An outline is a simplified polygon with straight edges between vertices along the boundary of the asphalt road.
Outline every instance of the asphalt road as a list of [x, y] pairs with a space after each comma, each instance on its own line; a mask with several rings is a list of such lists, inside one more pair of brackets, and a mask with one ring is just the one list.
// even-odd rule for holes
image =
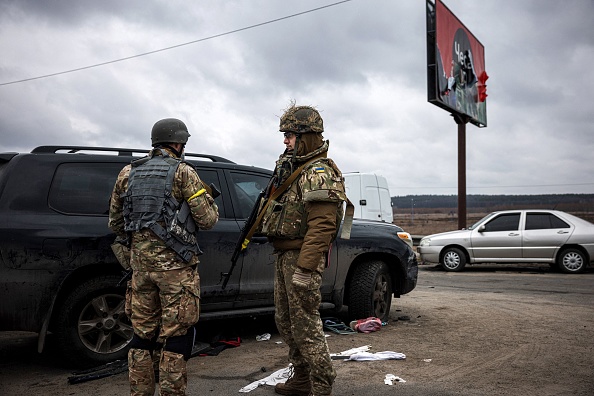
[[[369, 334], [339, 335], [329, 333], [328, 342], [331, 352], [340, 352], [351, 348], [370, 345], [370, 352], [391, 351], [405, 354], [407, 359], [363, 362], [334, 360], [337, 376], [334, 395], [524, 395], [593, 395], [594, 388], [594, 269], [580, 275], [566, 275], [550, 271], [547, 265], [482, 265], [468, 267], [463, 273], [447, 273], [435, 266], [420, 266], [418, 286], [412, 293], [394, 301], [389, 324], [380, 331]], [[236, 395], [239, 389], [286, 366], [287, 347], [280, 341], [271, 316], [201, 323], [198, 327], [201, 340], [209, 342], [216, 336], [229, 337], [237, 335], [242, 337], [241, 346], [224, 350], [217, 356], [194, 357], [188, 362], [189, 380], [188, 395]], [[0, 395], [128, 395], [127, 373], [71, 385], [67, 379], [77, 369], [60, 366], [60, 352], [50, 346], [42, 355], [36, 354], [36, 335], [28, 333], [0, 332]], [[257, 396], [274, 394], [272, 387], [262, 385], [247, 394]], [[390, 373], [407, 381], [386, 385], [383, 378]], [[256, 335], [272, 333], [270, 341], [256, 341]]]

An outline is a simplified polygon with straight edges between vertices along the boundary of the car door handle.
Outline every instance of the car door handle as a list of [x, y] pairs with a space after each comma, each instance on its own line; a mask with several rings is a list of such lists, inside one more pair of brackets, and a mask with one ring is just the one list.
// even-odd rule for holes
[[565, 234], [569, 233], [568, 231], [560, 230], [556, 233], [559, 234]]
[[255, 243], [256, 244], [263, 244], [268, 242], [268, 238], [266, 237], [252, 237], [251, 242]]
[[509, 233], [508, 236], [518, 236], [521, 234], [517, 233]]

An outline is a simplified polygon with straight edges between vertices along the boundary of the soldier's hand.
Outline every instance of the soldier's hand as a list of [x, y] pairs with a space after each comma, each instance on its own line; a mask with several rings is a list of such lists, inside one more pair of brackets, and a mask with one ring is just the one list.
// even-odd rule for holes
[[312, 280], [312, 272], [310, 271], [305, 270], [299, 267], [298, 266], [294, 273], [292, 279], [292, 284], [297, 287], [304, 288], [309, 288], [310, 285]]

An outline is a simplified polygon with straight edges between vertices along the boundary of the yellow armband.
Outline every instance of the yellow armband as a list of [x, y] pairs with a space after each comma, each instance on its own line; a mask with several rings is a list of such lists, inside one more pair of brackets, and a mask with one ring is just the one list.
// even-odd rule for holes
[[197, 198], [198, 197], [207, 191], [203, 188], [197, 192], [189, 198], [186, 200], [189, 202], [193, 199]]

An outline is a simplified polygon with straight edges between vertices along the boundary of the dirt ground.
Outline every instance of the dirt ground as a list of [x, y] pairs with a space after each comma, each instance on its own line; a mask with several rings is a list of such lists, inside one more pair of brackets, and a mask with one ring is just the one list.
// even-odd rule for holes
[[[390, 323], [380, 331], [369, 334], [340, 335], [332, 334], [327, 339], [332, 353], [370, 344], [371, 352], [392, 351], [405, 354], [407, 359], [363, 362], [334, 360], [337, 373], [334, 395], [477, 395], [521, 395], [526, 396], [593, 395], [594, 385], [594, 270], [575, 276], [551, 272], [547, 266], [537, 265], [471, 266], [463, 273], [447, 273], [437, 267], [422, 265], [420, 269], [418, 286], [413, 292], [394, 301]], [[223, 350], [218, 356], [194, 357], [188, 363], [189, 385], [187, 395], [234, 395], [244, 386], [286, 366], [287, 346], [281, 343], [270, 316], [251, 319], [205, 322], [198, 328], [203, 341], [218, 333], [242, 335], [241, 347]], [[41, 355], [35, 353], [36, 337], [27, 333], [0, 333], [0, 394], [5, 395], [122, 395], [129, 393], [126, 373], [70, 386], [67, 379], [74, 369], [59, 366], [59, 351], [51, 350]], [[256, 396], [275, 394], [270, 386], [262, 385], [248, 394]], [[385, 386], [383, 381], [386, 374], [393, 374], [407, 381]], [[255, 336], [267, 332], [272, 334], [270, 341], [256, 341]]]

